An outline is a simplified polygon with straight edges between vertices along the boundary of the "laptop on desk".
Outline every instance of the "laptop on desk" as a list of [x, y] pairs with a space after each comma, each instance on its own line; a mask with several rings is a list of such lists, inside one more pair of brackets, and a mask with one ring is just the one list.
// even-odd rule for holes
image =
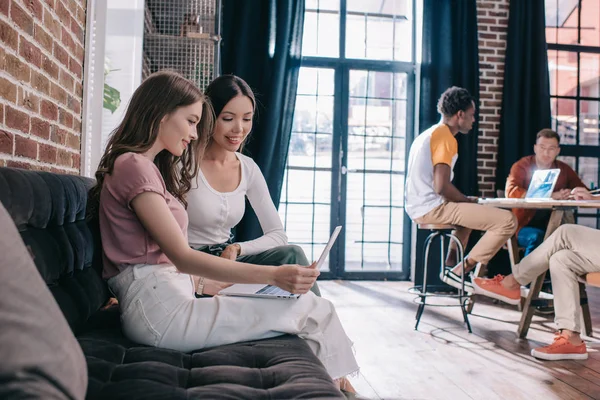
[[[275, 286], [262, 284], [235, 284], [218, 292], [220, 295], [246, 297], [271, 298], [298, 299], [300, 295], [291, 293]], [[319, 270], [336, 240], [342, 228], [341, 226], [337, 226], [334, 230], [316, 265], [316, 269]]]
[[536, 170], [533, 175], [525, 197], [527, 199], [547, 199], [551, 198], [555, 186], [561, 169], [547, 169], [545, 170]]

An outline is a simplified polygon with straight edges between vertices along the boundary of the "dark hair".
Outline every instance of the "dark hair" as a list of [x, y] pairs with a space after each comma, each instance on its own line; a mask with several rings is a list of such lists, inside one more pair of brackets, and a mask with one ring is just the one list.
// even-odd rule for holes
[[551, 129], [547, 128], [546, 128], [539, 131], [536, 136], [536, 142], [541, 137], [552, 139], [556, 139], [559, 144], [560, 144], [560, 137], [557, 132]]
[[245, 96], [250, 99], [254, 112], [256, 109], [256, 102], [254, 94], [249, 85], [241, 78], [235, 75], [229, 74], [225, 75], [222, 75], [214, 79], [208, 86], [205, 92], [213, 107], [215, 116], [217, 119], [223, 109], [229, 101], [238, 96]]
[[454, 86], [447, 89], [441, 96], [438, 101], [437, 108], [438, 112], [444, 116], [449, 117], [453, 116], [460, 111], [465, 111], [471, 107], [473, 107], [474, 99], [466, 89]]
[[158, 168], [165, 182], [166, 189], [187, 207], [187, 203], [184, 197], [191, 187], [191, 180], [197, 175], [199, 162], [197, 158], [201, 157], [213, 127], [214, 115], [211, 107], [204, 94], [193, 82], [174, 72], [162, 71], [153, 74], [143, 81], [133, 94], [122, 122], [111, 134], [105, 152], [100, 161], [96, 174], [96, 184], [90, 191], [89, 198], [88, 215], [93, 218], [98, 211], [100, 194], [105, 175], [112, 173], [115, 161], [119, 156], [127, 152], [140, 153], [148, 151], [156, 141], [161, 120], [181, 107], [189, 106], [199, 101], [203, 102], [202, 115], [197, 127], [198, 137], [180, 157], [176, 156], [165, 150], [161, 151], [154, 159], [154, 163]]

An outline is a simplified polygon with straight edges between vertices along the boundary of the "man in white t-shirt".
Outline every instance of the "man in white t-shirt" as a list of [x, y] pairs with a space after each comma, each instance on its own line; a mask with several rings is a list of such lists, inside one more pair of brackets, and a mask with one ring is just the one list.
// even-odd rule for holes
[[[454, 166], [458, 157], [458, 145], [455, 136], [459, 133], [468, 134], [475, 120], [475, 104], [473, 98], [465, 88], [451, 87], [444, 92], [438, 102], [438, 110], [442, 117], [441, 122], [431, 127], [417, 137], [411, 146], [409, 157], [405, 194], [405, 209], [410, 218], [418, 224], [449, 224], [461, 227], [454, 232], [465, 247], [472, 229], [487, 231], [473, 248], [465, 261], [466, 266], [457, 263], [455, 246], [451, 243], [446, 263], [448, 267], [442, 277], [443, 281], [454, 287], [460, 288], [463, 270], [468, 272], [474, 269], [478, 263], [486, 264], [515, 232], [517, 227], [516, 219], [510, 211], [476, 204], [477, 198], [464, 196], [452, 183]], [[473, 290], [470, 282], [466, 290]]]

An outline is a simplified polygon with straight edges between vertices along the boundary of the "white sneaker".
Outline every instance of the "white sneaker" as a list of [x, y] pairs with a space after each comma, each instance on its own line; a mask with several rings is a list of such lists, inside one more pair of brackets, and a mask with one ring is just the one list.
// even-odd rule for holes
[[[443, 282], [457, 289], [462, 289], [462, 277], [454, 272], [450, 269], [446, 269], [441, 277], [440, 277]], [[464, 290], [468, 293], [473, 293], [474, 289], [471, 280], [471, 276], [466, 276], [464, 283]]]

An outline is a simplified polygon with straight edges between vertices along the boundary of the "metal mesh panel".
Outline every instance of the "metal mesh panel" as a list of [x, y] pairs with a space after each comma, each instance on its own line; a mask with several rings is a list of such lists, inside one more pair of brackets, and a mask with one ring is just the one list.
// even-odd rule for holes
[[173, 70], [192, 80], [203, 90], [215, 77], [218, 58], [218, 46], [220, 39], [218, 28], [219, 16], [217, 12], [220, 1], [214, 0], [146, 0], [143, 71], [144, 78], [151, 73], [166, 69]]

